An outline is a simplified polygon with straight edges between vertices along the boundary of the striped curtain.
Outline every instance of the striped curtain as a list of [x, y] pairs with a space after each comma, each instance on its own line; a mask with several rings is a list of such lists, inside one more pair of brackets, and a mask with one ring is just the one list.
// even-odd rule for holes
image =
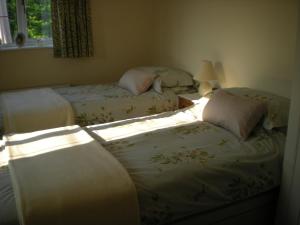
[[88, 57], [93, 56], [93, 49], [92, 36], [91, 25], [90, 8], [90, 4], [89, 0], [52, 0], [51, 4], [52, 16], [52, 25], [54, 56], [62, 58], [67, 58]]

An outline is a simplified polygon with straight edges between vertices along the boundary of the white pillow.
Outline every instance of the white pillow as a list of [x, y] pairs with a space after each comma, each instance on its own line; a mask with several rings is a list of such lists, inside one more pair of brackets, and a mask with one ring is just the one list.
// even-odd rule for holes
[[140, 70], [136, 69], [132, 69], [128, 71], [121, 77], [121, 78], [118, 85], [123, 88], [126, 89], [131, 92], [135, 95], [138, 95], [143, 93], [147, 91], [152, 84], [156, 76], [155, 74]]
[[203, 114], [203, 121], [206, 121], [222, 127], [230, 131], [238, 137], [244, 140], [246, 139], [262, 117], [266, 112], [267, 108], [264, 102], [255, 101], [240, 96], [234, 95], [223, 90], [217, 90], [213, 95], [208, 102], [204, 109]]
[[270, 130], [274, 128], [287, 127], [288, 123], [290, 103], [290, 99], [270, 93], [253, 89], [247, 88], [228, 88], [227, 91], [232, 93], [236, 95], [242, 96], [250, 99], [266, 103], [268, 111], [266, 116], [264, 119], [263, 125], [265, 129]]
[[152, 87], [153, 85], [153, 89], [160, 94], [164, 93], [163, 92], [162, 87], [162, 81], [160, 77], [157, 77], [154, 81]]
[[162, 87], [178, 87], [193, 86], [194, 84], [193, 76], [187, 72], [180, 69], [165, 67], [140, 67], [137, 69], [141, 70], [146, 71], [146, 72], [155, 74], [161, 78], [162, 82]]

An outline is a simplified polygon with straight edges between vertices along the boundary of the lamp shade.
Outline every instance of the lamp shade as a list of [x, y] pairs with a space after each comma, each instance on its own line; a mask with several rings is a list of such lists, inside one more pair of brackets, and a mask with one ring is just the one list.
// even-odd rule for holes
[[200, 81], [204, 81], [217, 80], [217, 79], [213, 66], [212, 62], [207, 60], [203, 60], [201, 64], [201, 70], [199, 74], [194, 77], [195, 80]]

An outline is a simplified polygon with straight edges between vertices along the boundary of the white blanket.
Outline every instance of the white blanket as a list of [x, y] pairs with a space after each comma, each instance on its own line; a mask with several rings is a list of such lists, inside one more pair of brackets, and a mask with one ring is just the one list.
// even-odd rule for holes
[[6, 134], [11, 133], [20, 133], [65, 126], [72, 125], [74, 124], [74, 117], [72, 108], [69, 102], [49, 88], [42, 88], [40, 89], [33, 89], [22, 91], [11, 92], [3, 93], [1, 96], [1, 102], [3, 113], [4, 130]]
[[16, 199], [17, 208], [20, 224], [25, 225], [80, 225], [84, 224], [93, 225], [105, 224], [106, 225], [127, 224], [134, 225], [139, 224], [139, 210], [136, 191], [133, 183], [127, 172], [119, 162], [97, 142], [83, 130], [78, 126], [72, 126], [70, 127], [60, 128], [25, 134], [18, 134], [5, 137], [6, 149], [9, 155], [9, 167], [14, 191]]

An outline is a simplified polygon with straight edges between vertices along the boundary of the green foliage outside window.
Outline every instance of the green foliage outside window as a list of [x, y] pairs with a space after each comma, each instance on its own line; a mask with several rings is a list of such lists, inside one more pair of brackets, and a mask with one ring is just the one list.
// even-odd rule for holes
[[50, 0], [27, 0], [26, 3], [27, 24], [28, 28], [28, 37], [34, 39], [49, 38], [52, 36], [51, 29], [51, 5]]
[[7, 0], [7, 7], [9, 19], [10, 27], [11, 34], [13, 38], [16, 36], [18, 29], [17, 22], [16, 5], [16, 0]]
[[[51, 0], [25, 0], [27, 25], [28, 38], [33, 39], [39, 39], [50, 38], [52, 37], [51, 20]], [[16, 0], [7, 0], [7, 5], [9, 16], [10, 26], [13, 39], [16, 35], [18, 30], [17, 20], [16, 5]]]

